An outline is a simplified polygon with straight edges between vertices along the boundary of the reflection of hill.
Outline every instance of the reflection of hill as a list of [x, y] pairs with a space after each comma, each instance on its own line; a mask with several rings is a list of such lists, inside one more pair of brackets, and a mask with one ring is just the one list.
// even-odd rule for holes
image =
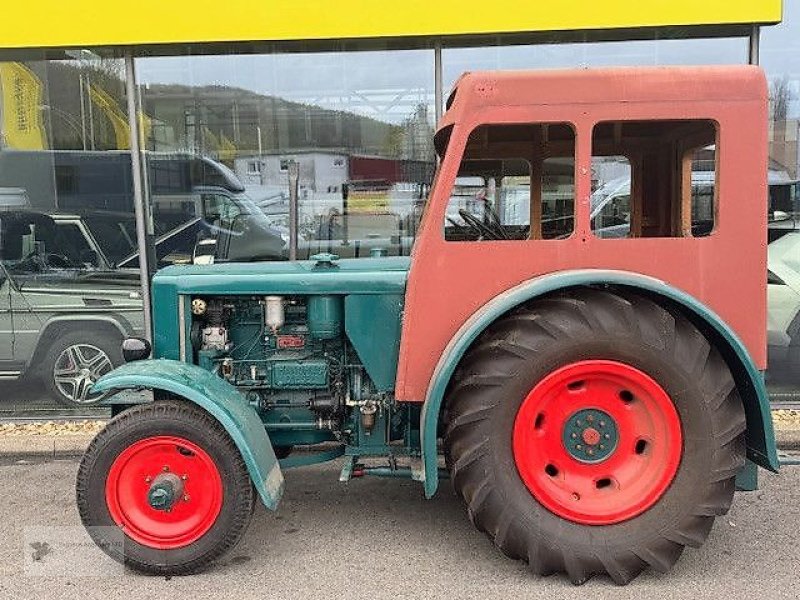
[[368, 154], [395, 155], [399, 145], [395, 140], [401, 134], [402, 128], [372, 118], [261, 94], [238, 88], [219, 86], [158, 85], [150, 85], [144, 92], [143, 99], [146, 113], [155, 120], [151, 148], [168, 150], [178, 148], [193, 149], [207, 153], [214, 153], [214, 139], [225, 137], [233, 142], [240, 154], [258, 152], [258, 133], [260, 127], [262, 151], [269, 152], [299, 148], [344, 149]]
[[[237, 88], [221, 86], [196, 86], [155, 84], [143, 89], [144, 112], [153, 119], [151, 136], [146, 145], [148, 149], [169, 151], [184, 150], [200, 152], [213, 156], [230, 149], [231, 142], [237, 154], [253, 154], [257, 152], [260, 127], [262, 151], [269, 152], [300, 148], [345, 149], [356, 153], [400, 157], [404, 146], [404, 127], [343, 111], [329, 109]], [[101, 150], [117, 148], [112, 123], [99, 107], [91, 106], [84, 92], [84, 114], [81, 110], [81, 73], [86, 82], [102, 88], [117, 104], [123, 113], [127, 112], [121, 61], [108, 59], [97, 66], [79, 66], [77, 62], [57, 61], [41, 61], [25, 63], [45, 84], [45, 110], [48, 115], [49, 142], [52, 149], [82, 149], [86, 135], [86, 147]]]

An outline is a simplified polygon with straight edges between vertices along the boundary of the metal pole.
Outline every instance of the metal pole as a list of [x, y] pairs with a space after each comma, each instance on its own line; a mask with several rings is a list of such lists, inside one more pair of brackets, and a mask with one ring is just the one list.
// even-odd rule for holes
[[759, 65], [760, 36], [760, 25], [753, 25], [749, 37], [749, 53], [748, 60], [749, 64], [755, 65]]
[[150, 281], [148, 259], [148, 238], [147, 233], [148, 207], [145, 201], [143, 185], [143, 170], [141, 159], [139, 121], [137, 117], [137, 99], [135, 66], [133, 57], [130, 51], [126, 49], [125, 56], [125, 70], [128, 119], [130, 131], [130, 146], [137, 242], [139, 253], [140, 286], [143, 305], [145, 337], [152, 341], [152, 325], [150, 294]]
[[435, 115], [436, 125], [439, 122], [443, 114], [444, 101], [443, 80], [442, 51], [442, 46], [440, 40], [434, 43], [434, 83], [435, 105]]
[[[85, 75], [82, 70], [79, 75], [80, 103], [81, 126], [82, 140], [82, 147], [85, 152], [87, 149], [87, 133], [86, 110], [85, 101], [86, 103]], [[83, 68], [81, 64], [81, 69]]]
[[87, 73], [85, 81], [85, 84], [87, 92], [87, 99], [88, 119], [90, 142], [90, 148], [93, 152], [95, 149], [95, 131], [93, 114], [94, 114], [92, 98], [91, 97], [91, 83]]
[[299, 163], [292, 159], [288, 164], [289, 192], [289, 261], [297, 261], [298, 233], [299, 175]]

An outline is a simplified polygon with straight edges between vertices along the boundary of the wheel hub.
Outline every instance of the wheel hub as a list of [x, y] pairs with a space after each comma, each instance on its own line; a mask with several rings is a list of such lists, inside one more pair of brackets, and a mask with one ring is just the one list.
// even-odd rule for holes
[[183, 494], [183, 482], [181, 478], [172, 473], [163, 473], [155, 478], [147, 493], [147, 500], [149, 505], [154, 509], [169, 512], [175, 503]]
[[581, 462], [588, 463], [598, 463], [607, 459], [616, 449], [619, 440], [617, 424], [613, 417], [603, 410], [592, 408], [580, 410], [571, 415], [564, 424], [562, 438], [565, 449], [570, 456]]

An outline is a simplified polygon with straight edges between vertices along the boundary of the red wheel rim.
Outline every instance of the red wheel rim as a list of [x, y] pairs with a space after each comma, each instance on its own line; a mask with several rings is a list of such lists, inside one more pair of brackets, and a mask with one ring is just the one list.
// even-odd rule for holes
[[523, 401], [516, 418], [513, 433], [513, 454], [521, 479], [535, 499], [550, 511], [563, 518], [580, 524], [607, 525], [631, 519], [653, 506], [669, 487], [679, 467], [683, 447], [680, 417], [670, 398], [660, 385], [642, 371], [623, 363], [603, 360], [587, 360], [567, 365], [549, 374], [535, 386]]
[[215, 522], [221, 510], [223, 499], [223, 486], [219, 470], [209, 454], [197, 445], [183, 438], [170, 436], [155, 436], [137, 441], [126, 449], [115, 459], [108, 473], [105, 490], [107, 506], [112, 519], [130, 538], [143, 545], [159, 549], [175, 549], [191, 544], [208, 532]]

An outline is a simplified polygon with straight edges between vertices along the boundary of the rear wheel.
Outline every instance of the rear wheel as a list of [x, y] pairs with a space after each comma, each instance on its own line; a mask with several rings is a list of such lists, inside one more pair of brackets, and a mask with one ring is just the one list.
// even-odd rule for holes
[[[199, 408], [179, 400], [166, 400], [132, 408], [112, 420], [90, 445], [80, 464], [77, 482], [77, 501], [82, 521], [97, 544], [112, 557], [137, 570], [158, 574], [185, 574], [200, 570], [234, 546], [242, 536], [249, 522], [254, 502], [254, 491], [246, 468], [236, 447], [218, 422]], [[121, 530], [123, 545], [117, 543]]]
[[607, 573], [616, 583], [625, 584], [649, 565], [662, 572], [671, 568], [686, 546], [701, 546], [718, 514], [724, 514], [731, 504], [736, 474], [743, 465], [745, 421], [742, 404], [724, 359], [688, 320], [641, 296], [595, 290], [581, 290], [565, 295], [543, 299], [500, 320], [479, 339], [460, 364], [447, 396], [445, 446], [454, 486], [466, 502], [470, 518], [507, 555], [527, 561], [537, 574], [565, 572], [574, 583], [582, 583], [595, 574]]

